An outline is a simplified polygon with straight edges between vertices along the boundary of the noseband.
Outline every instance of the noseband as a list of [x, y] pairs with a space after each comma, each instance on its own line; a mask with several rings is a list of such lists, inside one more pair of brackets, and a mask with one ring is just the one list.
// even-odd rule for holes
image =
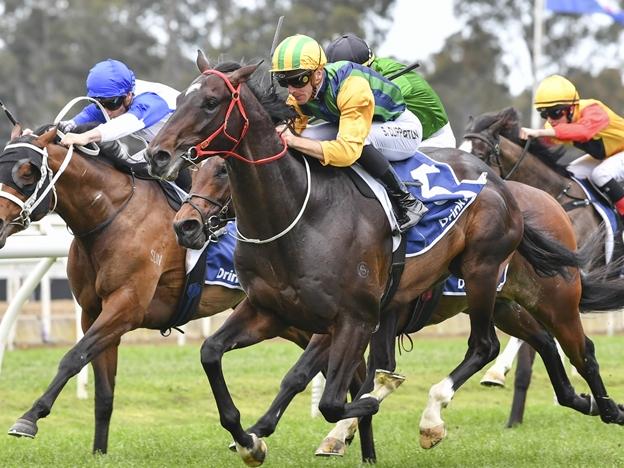
[[[181, 202], [184, 204], [188, 204], [198, 213], [202, 223], [202, 229], [208, 241], [215, 242], [218, 240], [218, 236], [217, 231], [224, 227], [227, 222], [236, 218], [226, 216], [230, 206], [232, 200], [231, 195], [224, 204], [211, 197], [195, 193], [191, 193]], [[209, 203], [214, 205], [220, 209], [217, 215], [213, 215], [206, 219], [202, 210], [191, 200], [194, 198], [199, 198]]]
[[[184, 159], [193, 164], [205, 157], [213, 156], [217, 155], [222, 156], [231, 156], [244, 162], [251, 164], [263, 164], [271, 162], [284, 156], [287, 151], [287, 145], [283, 137], [279, 135], [283, 145], [283, 149], [274, 155], [255, 160], [251, 160], [237, 153], [236, 150], [247, 133], [249, 126], [249, 119], [241, 99], [240, 91], [242, 83], [239, 83], [235, 88], [227, 76], [218, 70], [211, 69], [203, 71], [203, 75], [214, 75], [222, 79], [231, 93], [230, 102], [223, 123], [210, 135], [200, 143], [190, 148], [182, 157]], [[243, 127], [237, 139], [228, 133], [228, 125], [232, 112], [235, 107], [237, 107], [243, 121]], [[220, 134], [232, 142], [232, 147], [228, 150], [206, 150], [210, 145]]]

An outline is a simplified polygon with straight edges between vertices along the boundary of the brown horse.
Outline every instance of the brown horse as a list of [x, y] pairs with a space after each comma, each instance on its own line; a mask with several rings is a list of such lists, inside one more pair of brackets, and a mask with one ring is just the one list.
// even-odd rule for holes
[[[574, 304], [577, 299], [576, 283], [561, 282], [558, 297], [550, 295], [547, 280], [536, 274], [516, 251], [510, 263], [508, 280], [497, 298], [494, 311], [494, 325], [513, 336], [520, 337], [539, 350], [557, 395], [561, 404], [583, 412], [588, 410], [588, 396], [576, 395], [562, 365], [549, 329], [554, 336], [573, 335], [572, 327], [578, 327], [578, 307], [565, 307], [564, 304]], [[175, 216], [174, 225], [179, 242], [185, 247], [197, 248], [205, 243], [215, 230], [234, 217], [225, 162], [222, 158], [211, 158], [203, 163], [193, 181], [192, 193]], [[466, 309], [466, 299], [461, 296], [443, 296], [437, 304], [429, 304], [434, 310], [428, 321], [414, 321], [411, 307], [399, 309], [396, 314], [382, 314], [380, 328], [373, 336], [371, 354], [376, 356], [376, 367], [390, 371], [395, 371], [394, 346], [384, 348], [385, 334], [389, 335], [389, 344], [396, 334], [417, 332], [420, 327], [439, 323]], [[541, 225], [549, 228], [560, 242], [574, 249], [572, 226], [561, 206], [544, 192], [512, 181], [509, 188], [524, 212]], [[621, 291], [624, 286], [624, 279], [605, 280], [602, 267], [587, 272], [580, 278], [583, 287], [580, 302], [580, 310], [612, 310], [624, 306], [624, 295], [619, 294], [619, 299], [612, 293]], [[274, 415], [283, 414], [286, 404], [302, 386], [293, 384], [293, 389], [286, 380], [272, 408], [248, 431], [265, 438], [274, 431], [277, 420]], [[350, 439], [357, 425], [356, 421], [343, 421], [333, 430], [318, 450], [316, 454], [343, 453], [346, 441]], [[423, 427], [422, 445], [427, 449], [441, 440], [442, 430], [430, 437], [427, 427]], [[539, 287], [528, 287], [531, 283]], [[543, 324], [550, 324], [546, 329]]]
[[[7, 237], [25, 228], [31, 220], [38, 220], [53, 209], [60, 214], [74, 234], [68, 260], [68, 275], [72, 291], [82, 309], [82, 326], [85, 336], [68, 351], [61, 361], [56, 375], [45, 392], [9, 431], [10, 435], [36, 437], [38, 420], [48, 415], [56, 399], [68, 380], [91, 361], [93, 367], [95, 387], [95, 428], [93, 451], [107, 452], [110, 419], [112, 414], [118, 351], [121, 335], [137, 328], [164, 329], [174, 316], [185, 278], [185, 250], [178, 246], [171, 225], [175, 211], [170, 207], [156, 182], [138, 179], [117, 170], [103, 157], [87, 157], [77, 153], [72, 155], [67, 148], [55, 143], [56, 131], [54, 127], [39, 136], [34, 135], [17, 138], [21, 132], [17, 126], [12, 135], [12, 144], [6, 147], [0, 159], [0, 246], [4, 246]], [[243, 291], [217, 286], [205, 286], [202, 292], [200, 303], [192, 319], [214, 315], [239, 303], [244, 297]], [[311, 334], [283, 328], [284, 335], [304, 348]], [[38, 200], [36, 208], [30, 213], [29, 198]], [[51, 173], [61, 177], [50, 185]]]
[[[380, 304], [390, 271], [391, 235], [384, 213], [375, 201], [361, 197], [344, 171], [308, 163], [306, 159], [291, 155], [277, 133], [262, 96], [246, 83], [258, 66], [245, 66], [227, 74], [211, 68], [201, 53], [197, 64], [202, 73], [178, 99], [177, 109], [147, 149], [147, 158], [154, 176], [174, 178], [181, 167], [211, 155], [229, 156], [226, 163], [240, 235], [235, 257], [236, 270], [248, 296], [236, 309], [232, 317], [202, 345], [201, 359], [216, 401], [223, 427], [231, 434], [243, 459], [249, 464], [261, 464], [267, 451], [264, 441], [242, 429], [239, 413], [233, 402], [222, 373], [222, 355], [229, 350], [253, 344], [276, 335], [284, 327], [292, 326], [330, 336], [327, 383], [318, 408], [328, 421], [371, 415], [378, 410], [378, 399], [366, 396], [345, 404], [347, 386], [380, 319]], [[405, 306], [450, 272], [466, 279], [467, 301], [472, 328], [467, 355], [446, 381], [444, 396], [448, 396], [498, 353], [498, 344], [491, 321], [500, 271], [516, 249], [540, 272], [548, 277], [568, 272], [566, 265], [578, 265], [578, 259], [559, 244], [551, 241], [525, 220], [508, 188], [483, 163], [459, 150], [432, 151], [431, 156], [445, 162], [456, 160], [453, 167], [459, 179], [476, 180], [486, 171], [489, 182], [445, 236], [427, 252], [406, 262], [402, 280], [386, 312]], [[624, 415], [608, 397], [595, 367], [592, 346], [587, 346], [581, 329], [570, 343], [570, 354], [590, 384], [604, 420], [624, 423]], [[296, 373], [318, 358], [319, 348], [309, 345], [292, 372]], [[273, 106], [288, 109], [276, 96]], [[259, 317], [265, 320], [266, 327], [255, 326]], [[193, 149], [184, 159], [178, 154]]]
[[[462, 147], [483, 160], [497, 172], [502, 178], [525, 183], [544, 190], [554, 197], [564, 208], [572, 221], [576, 237], [581, 243], [597, 241], [600, 245], [596, 257], [597, 262], [607, 263], [624, 255], [621, 242], [614, 242], [606, 237], [605, 230], [601, 229], [602, 219], [592, 206], [590, 201], [578, 182], [572, 178], [567, 170], [556, 162], [564, 155], [565, 146], [548, 147], [537, 140], [532, 140], [529, 147], [526, 141], [519, 139], [519, 113], [513, 108], [509, 107], [500, 111], [487, 113], [474, 118], [467, 127]], [[525, 403], [535, 351], [526, 345], [520, 349], [516, 374], [513, 402], [507, 426], [512, 427], [522, 422]], [[614, 262], [611, 272], [618, 276], [621, 268], [620, 262]]]

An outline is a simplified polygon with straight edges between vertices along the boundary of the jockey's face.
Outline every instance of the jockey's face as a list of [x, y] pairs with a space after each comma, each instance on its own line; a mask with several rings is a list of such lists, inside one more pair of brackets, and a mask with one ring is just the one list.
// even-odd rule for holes
[[130, 94], [126, 95], [121, 106], [118, 108], [114, 110], [105, 109], [106, 113], [108, 114], [109, 118], [114, 118], [126, 113], [132, 101], [133, 97], [133, 93], [128, 93]]
[[316, 70], [312, 73], [310, 81], [306, 85], [302, 87], [288, 86], [288, 91], [295, 99], [299, 105], [303, 105], [310, 101], [321, 83], [323, 78], [323, 72], [322, 68]]

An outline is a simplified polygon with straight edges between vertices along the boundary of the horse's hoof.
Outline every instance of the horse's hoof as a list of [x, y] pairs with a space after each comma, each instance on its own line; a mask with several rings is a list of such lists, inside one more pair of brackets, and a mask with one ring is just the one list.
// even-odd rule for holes
[[427, 449], [432, 448], [441, 442], [446, 436], [446, 431], [444, 423], [443, 424], [430, 428], [420, 429], [420, 444], [422, 448]]
[[267, 446], [263, 439], [259, 438], [253, 433], [251, 434], [252, 440], [252, 448], [249, 449], [236, 443], [236, 450], [244, 462], [247, 466], [256, 467], [262, 465], [266, 457], [267, 451]]
[[236, 443], [235, 442], [231, 442], [228, 447], [229, 450], [233, 452], [235, 452], [237, 451], [236, 447]]
[[481, 378], [480, 384], [485, 386], [492, 387], [498, 387], [505, 388], [505, 375], [495, 370], [491, 369], [486, 372], [486, 373], [482, 379]]
[[37, 425], [35, 423], [25, 419], [19, 418], [14, 424], [8, 431], [8, 435], [19, 437], [23, 437], [34, 438], [38, 431]]
[[325, 457], [333, 456], [337, 456], [341, 457], [345, 455], [346, 449], [346, 444], [342, 441], [336, 438], [332, 437], [328, 437], [324, 439], [315, 452], [315, 455]]

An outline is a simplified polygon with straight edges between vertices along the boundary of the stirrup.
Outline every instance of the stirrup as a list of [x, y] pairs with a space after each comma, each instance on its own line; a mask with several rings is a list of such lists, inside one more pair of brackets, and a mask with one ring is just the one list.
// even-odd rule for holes
[[415, 199], [416, 203], [409, 207], [404, 205], [400, 206], [402, 213], [401, 217], [397, 220], [399, 224], [399, 228], [400, 232], [404, 232], [413, 226], [416, 225], [429, 210], [419, 199]]

